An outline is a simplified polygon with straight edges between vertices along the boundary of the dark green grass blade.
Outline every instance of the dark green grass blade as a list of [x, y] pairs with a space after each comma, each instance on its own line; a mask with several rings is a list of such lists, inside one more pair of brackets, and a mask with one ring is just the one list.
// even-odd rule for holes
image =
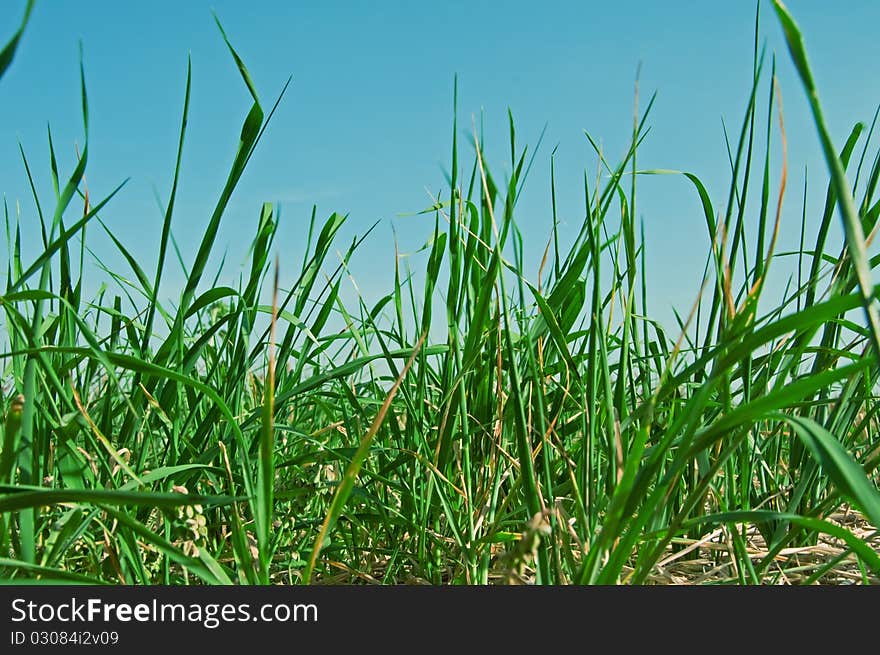
[[29, 578], [0, 578], [0, 583], [9, 584], [56, 584], [69, 583], [93, 585], [105, 585], [109, 582], [90, 576], [84, 575], [54, 567], [44, 566], [7, 558], [0, 558], [0, 569], [5, 568], [26, 573], [35, 577]]
[[10, 40], [6, 44], [0, 52], [0, 78], [4, 74], [9, 66], [12, 62], [21, 38], [29, 20], [33, 8], [35, 4], [35, 0], [28, 0], [22, 21], [18, 29]]
[[210, 496], [138, 491], [103, 490], [48, 489], [36, 487], [0, 485], [0, 493], [5, 493], [0, 498], [0, 512], [8, 512], [23, 509], [65, 503], [111, 504], [122, 506], [137, 506], [167, 508], [179, 507], [185, 505], [202, 504], [212, 506], [226, 505], [239, 499], [228, 496]]

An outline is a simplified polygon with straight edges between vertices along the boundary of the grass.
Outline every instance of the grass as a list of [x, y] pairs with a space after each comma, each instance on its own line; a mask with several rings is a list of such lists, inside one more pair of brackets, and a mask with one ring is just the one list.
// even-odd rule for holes
[[[601, 176], [584, 175], [584, 212], [574, 239], [561, 238], [551, 195], [552, 231], [537, 282], [526, 278], [515, 205], [532, 164], [510, 121], [511, 174], [505, 183], [494, 176], [479, 134], [463, 145], [454, 119], [448, 192], [427, 211], [435, 219], [422, 289], [393, 261], [393, 283], [379, 302], [346, 301], [339, 290], [350, 257], [369, 232], [349, 246], [335, 265], [328, 256], [346, 216], [310, 217], [306, 256], [289, 288], [281, 288], [272, 255], [278, 222], [275, 207], [264, 204], [245, 275], [237, 286], [220, 286], [208, 268], [226, 206], [270, 118], [239, 55], [219, 28], [254, 102], [241, 127], [237, 154], [178, 298], [169, 305], [158, 294], [172, 237], [175, 195], [187, 124], [191, 78], [185, 86], [178, 152], [156, 262], [138, 261], [113, 237], [130, 270], [109, 271], [96, 298], [83, 297], [87, 234], [102, 227], [116, 192], [93, 205], [84, 178], [88, 157], [88, 102], [82, 85], [85, 145], [75, 170], [62, 177], [49, 139], [54, 194], [46, 199], [31, 185], [43, 249], [32, 263], [22, 259], [23, 217], [6, 210], [8, 260], [2, 304], [8, 341], [2, 356], [4, 428], [0, 461], [0, 575], [3, 579], [145, 584], [241, 584], [365, 582], [594, 584], [878, 582], [880, 573], [878, 465], [880, 461], [880, 325], [867, 245], [877, 230], [880, 158], [860, 123], [839, 152], [830, 140], [798, 27], [781, 2], [773, 3], [812, 109], [831, 177], [817, 235], [801, 232], [797, 271], [780, 298], [767, 297], [764, 284], [780, 256], [775, 250], [787, 181], [784, 123], [775, 85], [775, 59], [769, 67], [755, 37], [753, 86], [731, 157], [730, 191], [719, 205], [695, 174], [640, 170], [636, 163], [653, 101], [635, 119], [630, 148], [620, 162], [608, 162], [596, 146]], [[634, 211], [641, 176], [682, 175], [699, 195], [711, 243], [700, 296], [672, 335], [650, 316], [644, 239]], [[825, 246], [839, 207], [846, 248], [834, 253]], [[0, 74], [11, 62], [22, 28], [0, 55]], [[770, 171], [772, 148], [782, 153], [782, 171]], [[472, 144], [476, 155], [466, 165], [460, 151]], [[768, 135], [762, 153], [755, 132]]]

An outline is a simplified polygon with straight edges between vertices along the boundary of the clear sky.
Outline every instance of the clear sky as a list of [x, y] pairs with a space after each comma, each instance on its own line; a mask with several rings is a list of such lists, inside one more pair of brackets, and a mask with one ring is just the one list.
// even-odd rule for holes
[[[514, 112], [519, 142], [534, 145], [545, 123], [547, 131], [517, 217], [529, 243], [534, 272], [550, 228], [549, 153], [556, 145], [560, 215], [571, 231], [581, 222], [583, 169], [595, 166], [583, 129], [600, 139], [612, 161], [622, 155], [631, 129], [634, 73], [641, 61], [641, 98], [659, 91], [639, 167], [690, 170], [705, 180], [718, 210], [723, 209], [728, 170], [721, 120], [736, 133], [749, 92], [755, 3], [745, 0], [722, 2], [619, 0], [612, 2], [313, 2], [204, 0], [139, 2], [39, 1], [12, 67], [0, 83], [0, 188], [10, 203], [20, 200], [26, 236], [36, 245], [36, 219], [18, 151], [19, 141], [29, 157], [44, 204], [51, 206], [46, 125], [51, 125], [63, 175], [72, 171], [75, 143], [82, 143], [77, 45], [82, 42], [89, 99], [91, 149], [87, 180], [94, 201], [130, 175], [130, 183], [101, 216], [151, 271], [162, 224], [152, 188], [167, 200], [177, 143], [188, 54], [192, 59], [192, 100], [174, 232], [190, 262], [231, 163], [249, 98], [210, 14], [213, 8], [249, 69], [265, 104], [270, 105], [290, 74], [292, 84], [240, 184], [220, 230], [231, 276], [244, 260], [264, 200], [281, 202], [283, 226], [276, 246], [282, 258], [301, 254], [303, 230], [314, 202], [322, 218], [334, 211], [352, 214], [341, 244], [379, 219], [381, 223], [352, 265], [360, 287], [368, 297], [377, 298], [390, 280], [393, 224], [403, 251], [414, 251], [429, 235], [433, 217], [399, 217], [430, 205], [428, 191], [442, 190], [451, 150], [453, 76], [458, 73], [460, 136], [469, 139], [471, 117], [485, 111], [488, 157], [502, 180], [508, 160], [506, 110]], [[789, 0], [788, 5], [801, 26], [835, 141], [841, 145], [855, 120], [869, 122], [880, 99], [880, 42], [876, 37], [880, 6], [876, 0]], [[652, 305], [688, 307], [698, 287], [708, 241], [699, 204], [691, 187], [680, 177], [643, 178], [638, 212], [645, 220]], [[783, 245], [795, 243], [804, 166], [811, 172], [811, 221], [817, 220], [827, 176], [806, 104], [769, 2], [761, 2], [762, 37], [777, 56], [789, 144], [790, 190], [786, 203]], [[0, 23], [4, 42], [19, 21], [25, 0], [4, 3]], [[106, 239], [95, 234], [92, 247], [115, 263]]]

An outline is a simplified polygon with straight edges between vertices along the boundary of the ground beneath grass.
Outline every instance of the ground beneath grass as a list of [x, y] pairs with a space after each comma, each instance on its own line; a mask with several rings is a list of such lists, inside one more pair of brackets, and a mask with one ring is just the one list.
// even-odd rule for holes
[[[860, 566], [856, 557], [842, 540], [825, 534], [819, 534], [817, 543], [809, 546], [784, 548], [777, 554], [765, 580], [766, 584], [793, 586], [808, 584], [835, 585], [880, 584], [880, 575]], [[674, 539], [668, 550], [668, 555], [657, 563], [645, 584], [658, 585], [709, 585], [737, 584], [739, 580], [737, 568], [739, 560], [734, 554], [734, 548], [727, 528], [717, 528], [698, 540]], [[876, 553], [880, 554], [880, 531], [869, 523], [861, 513], [850, 507], [845, 507], [827, 517], [828, 522], [847, 530], [870, 546]], [[345, 584], [383, 584], [386, 563], [380, 559], [370, 571], [359, 571], [339, 562], [329, 562], [335, 572], [321, 577], [315, 583], [328, 585]], [[534, 582], [534, 569], [528, 566], [516, 574], [504, 566], [505, 557], [501, 552], [495, 574], [490, 575], [490, 584], [530, 584]], [[754, 525], [740, 525], [739, 529], [746, 539], [748, 557], [755, 562], [765, 560], [769, 555], [766, 541]], [[431, 585], [429, 581], [415, 574], [394, 582], [400, 584]], [[633, 569], [625, 566], [623, 582]]]

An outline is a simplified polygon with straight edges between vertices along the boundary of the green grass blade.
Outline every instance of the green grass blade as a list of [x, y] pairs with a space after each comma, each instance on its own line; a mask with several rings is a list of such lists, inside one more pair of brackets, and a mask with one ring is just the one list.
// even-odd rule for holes
[[873, 287], [861, 219], [842, 165], [836, 154], [825, 120], [814, 81], [807, 58], [806, 51], [801, 33], [794, 19], [780, 0], [773, 0], [775, 9], [782, 25], [790, 52], [808, 97], [813, 116], [819, 135], [824, 155], [829, 168], [837, 196], [838, 204], [843, 219], [848, 253], [853, 263], [859, 283], [863, 305], [876, 358], [880, 362], [880, 317], [873, 295]]
[[4, 74], [12, 62], [22, 36], [29, 20], [32, 11], [35, 4], [35, 0], [28, 0], [20, 26], [12, 37], [0, 51], [0, 78]]

